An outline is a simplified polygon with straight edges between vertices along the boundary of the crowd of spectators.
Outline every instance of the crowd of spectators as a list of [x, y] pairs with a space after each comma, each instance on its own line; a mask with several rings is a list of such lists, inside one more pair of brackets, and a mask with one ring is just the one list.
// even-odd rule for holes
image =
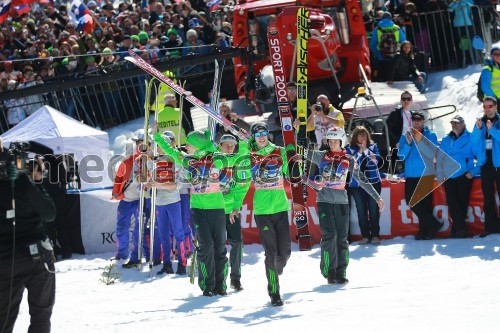
[[[475, 36], [479, 36], [485, 45], [484, 49], [489, 49], [492, 44], [493, 29], [496, 28], [495, 21], [499, 15], [495, 11], [494, 2], [489, 0], [390, 0], [385, 2], [378, 0], [367, 1], [368, 5], [363, 8], [365, 25], [367, 32], [371, 39], [370, 45], [372, 57], [372, 72], [374, 81], [387, 81], [385, 74], [393, 67], [392, 60], [399, 51], [403, 42], [409, 41], [414, 48], [412, 56], [420, 71], [428, 71], [429, 62], [434, 70], [446, 68], [451, 64], [463, 67], [467, 64], [477, 63], [478, 59], [473, 49], [473, 40]], [[420, 85], [425, 82], [425, 78], [418, 79], [417, 74], [412, 70], [403, 67], [399, 72], [406, 72], [404, 80], [419, 81]], [[393, 39], [382, 39], [382, 34], [386, 35], [393, 34]]]
[[[31, 10], [22, 14], [12, 11], [10, 17], [3, 22], [0, 33], [0, 92], [22, 88], [23, 83], [36, 82], [41, 83], [62, 75], [77, 75], [97, 73], [104, 67], [123, 61], [131, 47], [141, 51], [141, 56], [154, 62], [161, 58], [174, 58], [191, 53], [204, 53], [203, 46], [216, 44], [223, 47], [230, 44], [232, 13], [222, 11], [214, 23], [204, 0], [178, 1], [162, 1], [150, 0], [146, 7], [142, 1], [122, 2], [117, 6], [113, 6], [113, 2], [105, 0], [98, 2], [91, 0], [85, 3], [85, 7], [91, 16], [93, 23], [82, 25], [72, 19], [71, 10], [72, 2], [57, 4], [41, 4], [37, 2], [30, 5]], [[222, 0], [220, 5], [225, 6], [231, 5], [230, 1]]]

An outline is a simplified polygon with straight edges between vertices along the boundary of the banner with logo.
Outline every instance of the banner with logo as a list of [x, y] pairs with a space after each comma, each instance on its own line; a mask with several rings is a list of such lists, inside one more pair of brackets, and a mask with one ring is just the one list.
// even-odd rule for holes
[[[380, 217], [380, 237], [385, 238], [392, 238], [398, 236], [416, 235], [418, 231], [418, 219], [407, 204], [404, 197], [405, 182], [391, 183], [384, 181], [381, 194], [386, 206]], [[483, 198], [480, 179], [475, 179], [471, 190], [467, 222], [468, 231], [472, 236], [484, 232]], [[245, 198], [241, 213], [244, 244], [260, 243], [258, 231], [253, 216], [253, 185]], [[451, 225], [444, 188], [441, 186], [432, 193], [434, 206], [433, 212], [438, 221], [445, 223], [438, 233], [438, 237], [448, 237], [451, 230]], [[316, 191], [308, 187], [307, 209], [309, 225], [309, 229], [311, 233], [313, 244], [319, 244], [321, 236], [316, 204]], [[353, 240], [361, 239], [355, 204], [351, 199], [350, 232]], [[296, 231], [295, 225], [290, 225], [292, 240], [295, 241]], [[289, 213], [289, 222], [292, 220]], [[290, 193], [286, 192], [290, 199]]]
[[[86, 254], [109, 252], [116, 251], [116, 239], [115, 235], [118, 201], [110, 199], [111, 195], [110, 190], [101, 190], [99, 191], [84, 192], [80, 194], [81, 224], [81, 232], [82, 241]], [[401, 236], [415, 235], [418, 231], [418, 219], [411, 211], [404, 198], [404, 181], [396, 184], [384, 181], [381, 194], [386, 206], [380, 217], [380, 237], [385, 238], [390, 238]], [[483, 201], [480, 179], [475, 179], [471, 190], [467, 221], [468, 231], [471, 235], [477, 235], [483, 232], [484, 228]], [[260, 243], [259, 234], [253, 216], [253, 196], [254, 190], [252, 185], [241, 208], [241, 220], [243, 232], [243, 239], [245, 244]], [[450, 219], [444, 188], [440, 187], [432, 193], [434, 205], [433, 213], [437, 220], [444, 223], [442, 229], [438, 232], [438, 237], [448, 238], [451, 228]], [[309, 187], [306, 207], [313, 244], [319, 244], [321, 237], [316, 202], [316, 192]], [[350, 232], [354, 241], [361, 238], [354, 201], [351, 199]], [[297, 233], [294, 225], [290, 225], [290, 231], [294, 242]], [[288, 221], [292, 221], [290, 211]], [[291, 195], [287, 193], [291, 202]]]

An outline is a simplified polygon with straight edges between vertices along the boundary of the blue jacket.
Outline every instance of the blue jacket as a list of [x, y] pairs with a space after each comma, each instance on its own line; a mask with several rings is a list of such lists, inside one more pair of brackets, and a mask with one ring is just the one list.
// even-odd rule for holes
[[[472, 150], [471, 135], [466, 129], [458, 138], [452, 131], [445, 137], [443, 139], [440, 146], [442, 152], [438, 152], [437, 157], [436, 180], [441, 181], [445, 178], [456, 178], [468, 172], [469, 172], [474, 176], [476, 176], [479, 170], [474, 167], [474, 155]], [[455, 163], [458, 163], [460, 168], [459, 170], [450, 175], [453, 170], [458, 167]], [[447, 157], [443, 152], [453, 159], [452, 160]]]
[[[484, 94], [484, 96], [488, 96], [495, 97], [498, 99], [500, 98], [500, 93], [498, 96], [492, 87], [492, 83], [493, 75], [494, 70], [497, 78], [498, 78], [498, 71], [500, 71], [499, 66], [494, 63], [492, 59], [484, 59], [484, 66], [481, 72], [480, 81], [479, 83]], [[496, 86], [496, 79], [493, 83]], [[496, 90], [498, 91], [498, 87], [495, 86]]]
[[[486, 124], [483, 119], [483, 124], [481, 129], [478, 129], [475, 124], [471, 137], [472, 146], [474, 154], [477, 160], [476, 164], [477, 168], [483, 166], [486, 162]], [[496, 114], [497, 119], [489, 132], [491, 136], [492, 142], [492, 153], [493, 163], [494, 167], [500, 167], [500, 116], [498, 112]]]
[[456, 27], [473, 26], [471, 11], [471, 7], [475, 3], [471, 0], [460, 0], [459, 2], [453, 1], [449, 6], [449, 12], [455, 12], [453, 22], [453, 26]]
[[407, 142], [405, 134], [404, 132], [400, 139], [399, 144], [398, 158], [405, 161], [405, 178], [419, 178], [423, 176], [434, 174], [434, 168], [425, 168], [424, 158], [428, 161], [427, 165], [433, 164], [435, 154], [436, 154], [438, 143], [436, 134], [432, 132], [424, 125], [423, 136], [429, 141], [422, 139], [417, 145], [413, 139], [410, 146]]
[[[370, 51], [375, 55], [378, 60], [384, 60], [384, 59], [381, 54], [378, 47], [379, 41], [378, 39], [377, 28], [387, 29], [396, 26], [394, 22], [392, 20], [388, 19], [381, 19], [377, 25], [377, 27], [373, 32], [371, 36], [370, 43]], [[404, 33], [403, 29], [399, 28], [399, 38], [397, 41], [398, 45], [398, 49], [402, 42], [406, 41], [406, 37]]]
[[[381, 181], [378, 165], [381, 159], [378, 147], [376, 143], [373, 143], [368, 146], [366, 151], [362, 154], [359, 151], [359, 145], [354, 146], [348, 145], [346, 148], [347, 153], [353, 157], [357, 164], [361, 167], [361, 171], [367, 178], [372, 185]], [[352, 176], [351, 178], [350, 187], [358, 187], [360, 186], [356, 180]], [[376, 164], [372, 159], [372, 155], [375, 155], [377, 162]]]

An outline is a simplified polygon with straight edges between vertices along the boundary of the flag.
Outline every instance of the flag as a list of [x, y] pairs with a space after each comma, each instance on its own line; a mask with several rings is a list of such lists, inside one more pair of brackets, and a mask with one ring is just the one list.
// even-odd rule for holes
[[26, 5], [22, 5], [18, 6], [15, 6], [14, 5], [13, 10], [17, 12], [18, 15], [22, 15], [22, 14], [30, 12], [31, 10], [30, 6]]
[[34, 0], [11, 0], [12, 4], [13, 7], [25, 5], [31, 4], [32, 3], [36, 1]]
[[78, 23], [76, 28], [78, 31], [82, 31], [88, 33], [88, 34], [92, 34], [95, 24], [93, 19], [91, 15], [89, 14], [84, 14], [78, 21]]
[[82, 0], [73, 0], [70, 4], [70, 9], [68, 13], [70, 17], [71, 17], [73, 21], [78, 23], [81, 18], [86, 14], [90, 14], [90, 13], [87, 8], [81, 1]]
[[213, 0], [209, 2], [208, 1], [207, 6], [211, 12], [217, 10], [221, 2], [221, 0]]
[[9, 15], [10, 10], [11, 6], [11, 0], [0, 0], [0, 24], [4, 22], [7, 18]]

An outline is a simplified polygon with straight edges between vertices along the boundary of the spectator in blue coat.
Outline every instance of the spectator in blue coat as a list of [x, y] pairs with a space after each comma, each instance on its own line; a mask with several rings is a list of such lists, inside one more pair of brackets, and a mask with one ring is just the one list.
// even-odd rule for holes
[[476, 166], [480, 167], [482, 188], [484, 199], [484, 212], [485, 226], [484, 233], [480, 236], [485, 237], [489, 235], [500, 231], [500, 220], [498, 216], [498, 206], [495, 199], [495, 183], [496, 185], [496, 192], [500, 197], [500, 116], [497, 110], [497, 98], [488, 96], [483, 99], [484, 116], [476, 121], [471, 137], [472, 147], [477, 160]]
[[470, 51], [471, 53], [471, 38], [474, 33], [472, 29], [473, 23], [471, 12], [471, 7], [475, 3], [471, 0], [455, 0], [449, 4], [449, 11], [454, 13], [453, 23], [455, 35], [456, 44], [461, 51], [462, 52], [458, 52], [459, 62], [464, 67], [466, 62], [470, 64], [472, 61]]
[[[381, 179], [377, 163], [382, 162], [377, 144], [372, 141], [370, 134], [366, 128], [362, 126], [357, 126], [352, 133], [349, 145], [346, 148], [347, 153], [352, 156], [359, 166], [360, 170], [367, 178], [379, 195], [381, 192]], [[349, 189], [356, 205], [359, 226], [361, 231], [362, 238], [359, 242], [360, 245], [364, 245], [370, 242], [375, 245], [380, 244], [380, 236], [379, 238], [380, 228], [379, 221], [380, 217], [379, 208], [376, 200], [367, 193], [358, 183], [354, 178], [351, 178]]]
[[406, 37], [404, 31], [392, 21], [390, 13], [385, 12], [373, 32], [370, 41], [370, 50], [372, 55], [373, 77], [377, 81], [386, 81], [386, 74], [389, 70], [391, 66], [393, 58], [399, 49], [402, 42], [406, 41]]
[[[451, 120], [452, 131], [441, 141], [440, 150], [437, 155], [436, 179], [440, 182], [445, 182], [444, 184], [448, 208], [452, 222], [450, 237], [455, 238], [464, 238], [468, 237], [466, 220], [468, 209], [469, 199], [473, 176], [477, 174], [474, 164], [474, 155], [472, 150], [471, 135], [466, 129], [464, 118], [458, 115]], [[457, 168], [457, 162], [459, 165], [459, 170], [453, 173], [451, 172]]]
[[490, 52], [491, 58], [489, 59], [485, 59], [483, 69], [481, 73], [480, 80], [479, 84], [485, 96], [493, 96], [498, 100], [500, 97], [500, 42], [496, 42], [492, 47]]
[[413, 112], [411, 117], [412, 121], [412, 127], [402, 135], [399, 144], [398, 157], [405, 161], [405, 200], [413, 212], [417, 215], [419, 222], [419, 231], [415, 238], [417, 240], [428, 240], [433, 238], [442, 225], [436, 219], [433, 215], [432, 195], [431, 194], [434, 187], [434, 158], [436, 154], [438, 143], [436, 134], [430, 131], [424, 124], [425, 120], [424, 115], [420, 112]]

